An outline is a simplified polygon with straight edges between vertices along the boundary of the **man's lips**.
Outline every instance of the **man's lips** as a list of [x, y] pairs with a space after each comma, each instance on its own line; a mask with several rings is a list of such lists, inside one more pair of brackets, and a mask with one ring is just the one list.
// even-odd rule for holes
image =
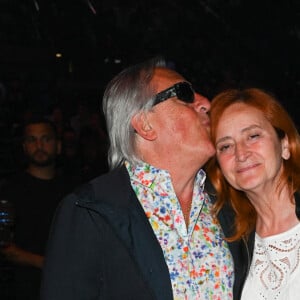
[[48, 154], [46, 152], [39, 150], [40, 151], [36, 151], [34, 154], [34, 156], [45, 156]]

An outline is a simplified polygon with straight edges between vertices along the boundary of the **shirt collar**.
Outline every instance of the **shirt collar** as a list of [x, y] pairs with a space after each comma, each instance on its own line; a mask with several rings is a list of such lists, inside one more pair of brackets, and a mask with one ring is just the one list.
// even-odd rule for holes
[[[138, 182], [144, 186], [151, 188], [155, 183], [162, 183], [167, 181], [171, 182], [171, 176], [167, 170], [159, 169], [149, 164], [144, 162], [137, 165], [133, 165], [127, 161], [125, 161], [125, 165], [132, 180]], [[203, 190], [206, 177], [206, 172], [201, 168], [196, 175], [195, 184]]]

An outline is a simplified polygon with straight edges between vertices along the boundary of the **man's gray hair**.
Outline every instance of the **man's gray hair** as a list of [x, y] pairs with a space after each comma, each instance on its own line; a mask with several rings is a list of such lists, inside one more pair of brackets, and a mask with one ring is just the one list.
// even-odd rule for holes
[[107, 126], [107, 130], [109, 135], [110, 143], [108, 154], [108, 161], [111, 170], [123, 164], [125, 160], [133, 164], [138, 164], [142, 160], [138, 156], [135, 149], [135, 131], [131, 124], [131, 118], [139, 112], [151, 109], [154, 101], [155, 89], [150, 83], [153, 77], [155, 68], [160, 67], [165, 67], [166, 63], [164, 59], [160, 57], [156, 57], [143, 63], [129, 67], [120, 73], [111, 80], [105, 90], [102, 104]]

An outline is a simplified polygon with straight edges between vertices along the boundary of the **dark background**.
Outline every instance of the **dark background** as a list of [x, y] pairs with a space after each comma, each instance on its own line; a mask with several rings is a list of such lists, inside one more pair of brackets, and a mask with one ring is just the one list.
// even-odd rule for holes
[[[1, 120], [14, 121], [18, 112], [16, 106], [22, 109], [31, 106], [46, 110], [51, 103], [58, 102], [65, 103], [70, 110], [77, 99], [89, 102], [99, 109], [103, 89], [112, 76], [126, 66], [158, 54], [163, 55], [177, 70], [188, 78], [202, 93], [211, 98], [221, 89], [233, 86], [250, 85], [261, 87], [273, 92], [284, 104], [294, 119], [298, 122], [299, 75], [300, 1], [296, 0], [273, 1], [269, 0], [154, 0], [150, 1], [144, 0], [0, 0], [0, 78]], [[61, 58], [54, 57], [57, 52], [63, 53]]]
[[[198, 91], [211, 99], [220, 90], [231, 87], [252, 86], [263, 88], [275, 94], [288, 110], [298, 126], [300, 125], [298, 100], [300, 95], [300, 0], [94, 0], [0, 0], [0, 186], [6, 179], [24, 166], [21, 143], [21, 128], [27, 112], [38, 112], [49, 116], [53, 107], [58, 104], [62, 109], [68, 121], [77, 114], [78, 103], [84, 103], [92, 111], [101, 111], [100, 107], [103, 90], [110, 79], [124, 67], [156, 55], [163, 55], [171, 66], [193, 83]], [[66, 178], [80, 177], [80, 182], [85, 182], [107, 170], [103, 167], [104, 157], [106, 163], [106, 139], [100, 140], [98, 127], [94, 130], [81, 130], [79, 137], [70, 141], [61, 137], [65, 151], [58, 160], [58, 168]], [[13, 281], [10, 272], [2, 262], [0, 256], [0, 291], [2, 300]], [[76, 152], [75, 156], [67, 156], [67, 148]], [[62, 53], [62, 58], [56, 58], [55, 53]], [[8, 299], [12, 299], [10, 290]]]

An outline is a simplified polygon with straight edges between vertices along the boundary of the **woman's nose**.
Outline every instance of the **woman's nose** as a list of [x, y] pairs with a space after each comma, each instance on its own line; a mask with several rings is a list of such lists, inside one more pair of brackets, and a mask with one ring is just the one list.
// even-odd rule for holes
[[236, 161], [245, 161], [248, 157], [250, 152], [249, 151], [246, 146], [247, 145], [244, 145], [240, 143], [236, 145], [235, 149], [235, 153]]

